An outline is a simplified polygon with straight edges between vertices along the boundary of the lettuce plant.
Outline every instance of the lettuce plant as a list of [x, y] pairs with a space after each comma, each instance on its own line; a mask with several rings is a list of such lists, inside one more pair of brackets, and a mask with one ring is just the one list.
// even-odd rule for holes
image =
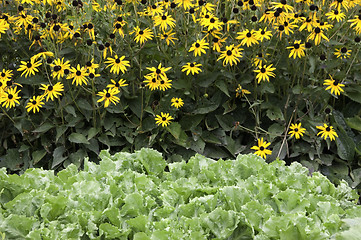
[[197, 154], [187, 162], [183, 161], [167, 164], [159, 152], [149, 149], [143, 149], [132, 154], [121, 152], [111, 156], [107, 150], [100, 153], [101, 160], [98, 164], [85, 160], [83, 170], [79, 171], [75, 165], [70, 165], [55, 175], [53, 171], [38, 169], [29, 169], [22, 175], [8, 175], [4, 167], [0, 171], [0, 232], [4, 232], [7, 239], [132, 239], [140, 240], [153, 239], [328, 239], [343, 239], [357, 230], [357, 221], [361, 216], [361, 207], [356, 204], [358, 195], [343, 181], [336, 187], [325, 177], [316, 171], [310, 176], [308, 170], [296, 162], [287, 167], [283, 161], [275, 161], [268, 164], [261, 158], [254, 155], [239, 155], [236, 160], [213, 160]]

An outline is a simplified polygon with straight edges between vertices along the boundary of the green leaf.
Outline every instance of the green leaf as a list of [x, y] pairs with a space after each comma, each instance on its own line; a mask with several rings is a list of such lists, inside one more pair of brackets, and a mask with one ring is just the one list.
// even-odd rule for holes
[[355, 154], [355, 148], [356, 146], [353, 140], [348, 136], [343, 128], [339, 126], [338, 129], [340, 131], [337, 131], [338, 137], [339, 138], [336, 138], [337, 151], [338, 155], [341, 159], [346, 160], [350, 162], [354, 160], [353, 159]]
[[116, 239], [122, 236], [120, 229], [108, 223], [101, 223], [99, 227], [99, 234], [102, 235], [104, 234], [107, 239]]
[[68, 139], [69, 139], [70, 142], [72, 142], [80, 144], [89, 144], [89, 142], [84, 135], [80, 134], [81, 133], [77, 133], [73, 132], [75, 133], [70, 134]]
[[54, 167], [58, 166], [60, 164], [66, 159], [68, 158], [63, 156], [63, 153], [64, 155], [66, 149], [65, 148], [64, 146], [60, 146], [56, 148], [53, 153], [53, 160], [51, 168], [54, 169]]
[[151, 149], [144, 148], [136, 152], [136, 156], [137, 160], [141, 162], [145, 168], [148, 174], [153, 174], [157, 175], [163, 172], [164, 169], [166, 165], [165, 161], [160, 153], [156, 151]]
[[46, 122], [44, 123], [40, 126], [34, 130], [32, 131], [35, 133], [44, 133], [53, 128], [54, 126], [55, 125], [49, 122]]
[[196, 109], [191, 113], [193, 114], [204, 114], [212, 112], [218, 108], [218, 104], [213, 103], [209, 102], [201, 105], [198, 105]]
[[75, 110], [75, 108], [73, 106], [69, 105], [68, 105], [63, 108], [67, 111], [66, 112], [74, 116], [75, 118], [77, 116]]
[[228, 90], [228, 87], [225, 81], [223, 80], [217, 80], [215, 83], [216, 86], [224, 93], [229, 97], [230, 97]]
[[93, 109], [93, 108], [89, 102], [83, 98], [78, 98], [76, 102], [79, 108], [90, 111], [94, 110]]
[[208, 214], [202, 214], [201, 216], [201, 220], [203, 225], [207, 226], [217, 238], [224, 239], [228, 238], [237, 227], [237, 226], [240, 221], [240, 219], [236, 212], [232, 211], [226, 211], [220, 208], [216, 208], [215, 210]]
[[56, 129], [56, 137], [55, 139], [57, 139], [54, 141], [58, 142], [59, 138], [63, 135], [68, 128], [69, 127], [65, 126], [61, 125], [63, 126], [57, 126]]
[[358, 116], [356, 116], [352, 118], [346, 118], [345, 120], [348, 126], [351, 128], [361, 132], [361, 118]]
[[345, 88], [344, 94], [354, 101], [360, 103], [361, 103], [361, 86], [358, 84], [352, 84]]
[[44, 150], [39, 150], [32, 153], [32, 156], [33, 164], [37, 164], [46, 154], [47, 153], [46, 150], [42, 149]]
[[168, 126], [165, 128], [171, 133], [174, 138], [178, 140], [180, 136], [181, 132], [182, 131], [181, 126], [180, 124], [176, 122], [173, 122]]
[[88, 130], [87, 136], [87, 140], [89, 140], [93, 138], [93, 137], [97, 135], [100, 130], [100, 129], [92, 127]]

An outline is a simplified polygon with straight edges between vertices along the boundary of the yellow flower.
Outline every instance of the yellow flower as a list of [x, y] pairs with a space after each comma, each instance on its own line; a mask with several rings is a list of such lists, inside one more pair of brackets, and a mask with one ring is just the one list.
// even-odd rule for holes
[[202, 40], [198, 40], [194, 43], [192, 45], [190, 49], [189, 48], [189, 52], [195, 51], [194, 52], [194, 56], [198, 56], [197, 55], [201, 56], [202, 53], [206, 54], [206, 53], [205, 49], [209, 49], [208, 45], [210, 44], [208, 42], [207, 44], [203, 38]]
[[123, 56], [119, 58], [118, 57], [116, 54], [114, 58], [108, 57], [106, 62], [104, 63], [108, 64], [106, 68], [111, 67], [110, 72], [118, 75], [121, 70], [122, 73], [126, 73], [124, 72], [128, 69], [125, 67], [129, 67], [129, 61], [125, 60], [122, 60], [126, 57], [124, 56]]
[[128, 84], [126, 84], [126, 80], [122, 79], [121, 79], [117, 82], [112, 79], [111, 80], [112, 84], [109, 84], [105, 87], [110, 88], [116, 88], [118, 91], [120, 87], [128, 86]]
[[168, 29], [168, 27], [173, 28], [175, 27], [175, 20], [170, 14], [168, 17], [168, 13], [163, 14], [165, 15], [157, 15], [154, 17], [153, 18], [154, 22], [154, 26], [160, 26], [160, 28], [163, 32], [164, 31]]
[[134, 41], [141, 44], [145, 43], [147, 41], [152, 39], [153, 38], [153, 34], [151, 30], [148, 28], [142, 30], [138, 27], [134, 27], [134, 31], [130, 32], [130, 34], [131, 34], [135, 33], [135, 37]]
[[177, 98], [173, 97], [171, 100], [172, 104], [170, 105], [173, 106], [177, 108], [179, 108], [183, 106], [184, 104], [183, 100], [181, 98]]
[[161, 78], [159, 81], [159, 83], [158, 88], [162, 91], [164, 91], [170, 88], [171, 88], [172, 84], [169, 82], [172, 82], [172, 80], [170, 80], [167, 78]]
[[36, 62], [36, 60], [32, 58], [30, 61], [26, 62], [25, 61], [21, 61], [22, 66], [21, 64], [20, 67], [16, 70], [18, 71], [22, 71], [21, 77], [22, 76], [25, 74], [26, 79], [29, 75], [35, 75], [35, 72], [39, 72], [40, 71], [36, 68], [43, 64], [39, 61]]
[[269, 81], [269, 77], [275, 77], [275, 73], [272, 72], [277, 69], [275, 68], [274, 67], [273, 69], [272, 64], [268, 66], [264, 65], [259, 67], [259, 69], [253, 71], [257, 73], [256, 79], [258, 80], [258, 83], [260, 83], [260, 81], [265, 81], [265, 80]]
[[155, 67], [147, 67], [146, 69], [151, 71], [152, 72], [146, 75], [151, 76], [157, 79], [158, 80], [160, 78], [167, 78], [166, 73], [168, 71], [172, 68], [170, 67], [165, 68], [164, 66], [163, 68], [161, 63], [160, 62], [157, 68]]
[[9, 25], [5, 19], [0, 19], [0, 40], [1, 38], [1, 34], [3, 34], [9, 29]]
[[302, 128], [301, 123], [297, 124], [291, 124], [290, 129], [292, 130], [287, 133], [291, 134], [291, 137], [295, 136], [296, 139], [298, 139], [303, 136], [303, 132], [304, 134], [306, 130], [305, 128]]
[[325, 138], [323, 139], [326, 140], [328, 136], [329, 137], [331, 141], [335, 140], [335, 137], [338, 137], [337, 133], [335, 131], [332, 126], [328, 126], [325, 122], [323, 126], [316, 126], [317, 129], [321, 130], [317, 135], [317, 136], [321, 134], [321, 138]]
[[332, 20], [336, 20], [338, 22], [342, 21], [346, 16], [344, 13], [337, 10], [331, 10], [331, 12], [326, 13], [325, 16], [327, 16], [328, 19]]
[[33, 111], [33, 113], [39, 112], [41, 107], [46, 103], [43, 102], [44, 96], [40, 95], [42, 96], [33, 96], [31, 100], [30, 98], [26, 106], [27, 112]]
[[320, 27], [316, 27], [312, 32], [307, 38], [307, 42], [310, 39], [315, 41], [315, 45], [318, 45], [321, 41], [321, 39], [326, 39], [324, 40], [329, 41], [329, 39], [324, 35], [323, 31]]
[[324, 85], [329, 86], [324, 90], [328, 91], [327, 90], [331, 89], [331, 94], [335, 93], [335, 95], [340, 95], [341, 92], [343, 92], [345, 91], [341, 88], [345, 86], [345, 85], [341, 83], [340, 84], [338, 80], [334, 80], [331, 75], [329, 75], [331, 79], [328, 79], [324, 80]]
[[169, 125], [171, 120], [175, 119], [173, 117], [168, 114], [170, 113], [165, 113], [161, 112], [161, 115], [156, 115], [155, 121], [156, 119], [156, 123], [159, 127], [159, 125], [162, 125], [162, 127], [165, 127]]
[[159, 82], [156, 77], [155, 77], [151, 75], [144, 76], [144, 78], [147, 79], [142, 82], [146, 83], [146, 87], [147, 85], [150, 89], [152, 91], [156, 89], [158, 89], [159, 85]]
[[236, 33], [239, 35], [235, 38], [241, 40], [242, 40], [241, 43], [242, 46], [247, 45], [247, 47], [249, 47], [255, 44], [259, 44], [256, 32], [253, 30], [249, 31], [247, 28], [246, 30]]
[[242, 88], [240, 84], [238, 84], [238, 86], [236, 90], [236, 97], [242, 98], [241, 97], [245, 96], [245, 94], [251, 94], [251, 92], [247, 90]]
[[3, 69], [1, 73], [0, 71], [0, 82], [6, 83], [5, 82], [9, 80], [10, 80], [13, 75], [12, 70], [7, 70]]
[[291, 51], [289, 55], [289, 58], [293, 57], [295, 59], [297, 57], [301, 58], [301, 57], [305, 56], [305, 51], [304, 53], [305, 48], [305, 44], [301, 44], [301, 40], [298, 40], [294, 41], [294, 44], [288, 47], [287, 48], [287, 49], [291, 49]]
[[89, 76], [89, 73], [87, 73], [87, 69], [84, 67], [80, 67], [79, 63], [77, 66], [77, 68], [72, 67], [71, 71], [72, 73], [66, 78], [69, 79], [73, 79], [72, 84], [76, 83], [76, 86], [84, 84], [87, 85], [88, 81], [86, 77]]
[[175, 0], [174, 3], [177, 4], [179, 5], [177, 6], [184, 6], [182, 7], [186, 10], [195, 6], [194, 5], [192, 2], [194, 1], [190, 0]]
[[8, 108], [16, 107], [15, 106], [15, 104], [19, 104], [18, 98], [19, 99], [22, 97], [18, 96], [18, 95], [20, 91], [21, 90], [17, 91], [17, 87], [13, 87], [15, 88], [10, 88], [6, 91], [2, 92], [0, 99], [0, 103], [2, 103], [2, 106]]
[[60, 59], [58, 59], [54, 60], [54, 63], [49, 65], [53, 68], [52, 74], [53, 78], [58, 78], [56, 79], [60, 80], [60, 78], [64, 77], [65, 72], [63, 71], [67, 70], [65, 69], [70, 70], [70, 65], [69, 61], [66, 61], [64, 64], [64, 58]]
[[197, 74], [202, 71], [199, 67], [203, 66], [201, 65], [203, 64], [198, 64], [195, 62], [191, 63], [188, 63], [182, 67], [182, 72], [185, 72], [186, 70], [186, 75], [189, 75], [189, 73], [192, 73], [192, 75]]
[[104, 89], [103, 91], [98, 93], [97, 95], [102, 97], [96, 102], [100, 102], [104, 101], [104, 106], [105, 108], [109, 106], [111, 102], [112, 103], [115, 104], [119, 102], [119, 97], [115, 96], [115, 95], [119, 93], [119, 90], [116, 88], [109, 88], [108, 90]]
[[174, 40], [179, 40], [173, 36], [176, 34], [173, 32], [172, 31], [174, 30], [170, 30], [167, 32], [163, 32], [163, 33], [158, 35], [158, 37], [159, 37], [163, 40], [165, 40], [167, 45], [171, 44], [170, 43], [171, 41], [174, 45], [175, 44]]
[[229, 64], [232, 66], [233, 64], [237, 65], [237, 62], [239, 62], [242, 55], [241, 51], [243, 50], [242, 48], [238, 48], [238, 46], [234, 46], [233, 44], [229, 46], [226, 46], [226, 50], [221, 52], [221, 54], [217, 61], [221, 59], [225, 59], [223, 61], [223, 66], [225, 66]]
[[63, 94], [60, 93], [64, 91], [64, 86], [61, 82], [57, 82], [56, 84], [52, 86], [52, 85], [41, 84], [40, 90], [44, 90], [45, 91], [43, 95], [41, 96], [45, 97], [46, 95], [46, 101], [50, 100], [48, 99], [50, 98], [53, 102], [54, 98], [57, 98]]
[[351, 56], [351, 52], [353, 51], [347, 49], [346, 47], [341, 47], [343, 48], [336, 48], [334, 54], [337, 58], [344, 59], [349, 58]]
[[255, 153], [255, 154], [262, 157], [262, 158], [266, 159], [266, 156], [272, 154], [272, 151], [266, 148], [272, 143], [267, 143], [267, 141], [263, 141], [263, 138], [260, 139], [258, 139], [258, 146], [254, 146], [250, 148], [257, 151]]

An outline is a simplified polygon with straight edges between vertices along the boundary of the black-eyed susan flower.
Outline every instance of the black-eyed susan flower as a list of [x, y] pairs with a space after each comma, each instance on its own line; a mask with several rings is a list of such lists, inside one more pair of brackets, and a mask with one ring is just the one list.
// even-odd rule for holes
[[292, 45], [286, 48], [291, 50], [289, 56], [289, 58], [293, 57], [295, 59], [296, 57], [300, 58], [304, 56], [305, 56], [305, 51], [304, 53], [305, 47], [305, 43], [301, 44], [301, 40], [298, 40], [294, 41], [293, 45]]
[[42, 96], [45, 97], [46, 97], [46, 101], [50, 100], [48, 99], [50, 98], [53, 102], [55, 97], [56, 98], [57, 98], [62, 95], [62, 93], [64, 90], [64, 86], [61, 82], [57, 82], [55, 85], [43, 84], [41, 84], [40, 90], [43, 90], [44, 92]]
[[171, 106], [173, 106], [177, 108], [177, 109], [183, 106], [184, 104], [184, 103], [182, 99], [183, 98], [177, 98], [173, 97], [171, 100], [171, 104], [172, 102]]
[[331, 141], [335, 140], [335, 137], [339, 137], [338, 136], [336, 132], [332, 126], [328, 126], [325, 122], [323, 125], [324, 126], [316, 126], [317, 129], [322, 130], [316, 136], [321, 135], [321, 138], [324, 138], [325, 141], [328, 138], [330, 138]]
[[172, 68], [170, 67], [162, 67], [162, 65], [163, 64], [159, 63], [158, 67], [147, 67], [146, 69], [151, 71], [152, 72], [147, 75], [157, 78], [155, 79], [160, 79], [167, 78], [166, 73], [168, 71]]
[[258, 40], [255, 30], [252, 29], [251, 31], [247, 29], [246, 30], [236, 33], [239, 35], [236, 38], [236, 39], [241, 40], [241, 44], [242, 46], [247, 45], [247, 47], [249, 47], [255, 44], [257, 44], [259, 43]]
[[294, 136], [297, 140], [298, 139], [303, 136], [304, 132], [305, 134], [306, 129], [301, 126], [301, 123], [295, 124], [292, 123], [290, 127], [291, 130], [287, 133], [291, 134], [291, 138], [292, 137]]
[[9, 88], [5, 91], [3, 91], [0, 97], [0, 102], [2, 105], [2, 107], [10, 108], [15, 107], [16, 104], [19, 104], [19, 102], [18, 100], [22, 97], [18, 96], [18, 95], [20, 91], [21, 90], [17, 91], [17, 87], [16, 86], [13, 88]]
[[162, 6], [161, 5], [157, 3], [158, 4], [154, 4], [147, 7], [146, 11], [147, 11], [149, 16], [162, 15], [164, 11]]
[[145, 43], [147, 41], [152, 39], [153, 37], [153, 32], [148, 28], [142, 30], [137, 26], [138, 27], [134, 27], [134, 31], [130, 32], [130, 34], [136, 33], [135, 34], [134, 42], [142, 44]]
[[350, 1], [344, 0], [334, 0], [330, 5], [331, 8], [335, 8], [339, 11], [341, 11], [341, 7], [345, 9], [345, 11], [348, 11], [349, 5], [348, 1], [349, 2]]
[[275, 73], [272, 72], [277, 69], [271, 66], [273, 65], [271, 64], [268, 66], [264, 65], [259, 67], [259, 68], [253, 71], [257, 73], [256, 78], [259, 84], [260, 82], [261, 81], [266, 81], [266, 79], [269, 83], [269, 77], [275, 77]]
[[5, 83], [5, 82], [10, 80], [12, 78], [13, 74], [12, 72], [14, 71], [10, 70], [7, 70], [3, 69], [0, 73], [0, 81]]
[[251, 92], [243, 88], [242, 87], [239, 83], [238, 86], [236, 90], [236, 98], [240, 98], [245, 96], [247, 94], [251, 94]]
[[272, 36], [272, 31], [267, 30], [267, 27], [266, 27], [263, 29], [260, 28], [257, 32], [256, 30], [255, 35], [256, 39], [258, 39], [261, 43], [264, 39], [269, 40], [270, 40]]
[[162, 127], [165, 127], [169, 125], [171, 121], [171, 120], [175, 119], [168, 113], [165, 113], [161, 112], [161, 115], [156, 115], [155, 119], [156, 123], [159, 127], [160, 124]]
[[22, 77], [25, 73], [25, 76], [26, 78], [31, 75], [35, 75], [36, 72], [38, 72], [40, 71], [36, 68], [38, 67], [43, 64], [40, 62], [42, 61], [37, 61], [33, 58], [29, 60], [31, 61], [25, 62], [26, 61], [21, 61], [21, 63], [20, 67], [16, 70], [23, 73], [21, 75]]
[[190, 8], [194, 7], [193, 1], [191, 0], [176, 0], [173, 2], [179, 6], [183, 6], [184, 9], [187, 10]]
[[178, 39], [174, 37], [175, 33], [175, 32], [172, 31], [174, 30], [169, 30], [168, 32], [164, 32], [158, 35], [159, 38], [160, 36], [161, 40], [165, 40], [167, 45], [169, 45], [171, 43], [175, 44], [175, 42], [173, 41], [177, 40], [178, 40]]
[[1, 34], [3, 34], [8, 30], [10, 26], [6, 20], [4, 19], [0, 19], [0, 40], [1, 38]]
[[260, 52], [258, 53], [257, 53], [255, 57], [252, 58], [252, 65], [256, 67], [262, 66], [264, 64], [262, 63], [267, 63], [267, 61], [266, 57], [270, 55], [267, 53], [263, 54], [265, 53]]
[[226, 41], [227, 37], [223, 38], [215, 37], [212, 39], [213, 46], [212, 44], [212, 49], [217, 52], [221, 52], [221, 47], [222, 47], [224, 42]]
[[52, 72], [52, 76], [53, 78], [57, 78], [59, 80], [64, 77], [66, 68], [67, 69], [70, 70], [70, 62], [68, 60], [64, 62], [64, 58], [60, 58], [62, 59], [55, 59], [53, 64], [51, 64], [49, 65], [53, 68]]
[[146, 85], [151, 91], [158, 89], [159, 85], [159, 81], [156, 77], [151, 75], [146, 75], [148, 76], [144, 76], [145, 79], [147, 79], [143, 81]]
[[305, 18], [302, 24], [299, 28], [299, 31], [303, 31], [301, 30], [305, 29], [309, 32], [312, 32], [314, 27], [317, 23], [317, 19], [310, 17], [306, 17], [308, 18]]
[[116, 54], [114, 58], [108, 57], [106, 62], [104, 63], [108, 64], [106, 68], [111, 67], [110, 72], [118, 75], [121, 70], [122, 73], [126, 73], [125, 72], [130, 65], [129, 66], [129, 61], [125, 60], [124, 61], [125, 56], [120, 57], [120, 59]]
[[315, 44], [316, 45], [320, 44], [321, 40], [324, 39], [327, 41], [329, 41], [329, 40], [323, 32], [323, 31], [320, 27], [316, 27], [307, 38], [307, 42], [309, 40], [314, 40]]
[[109, 88], [116, 88], [118, 90], [122, 87], [127, 86], [129, 85], [125, 82], [127, 81], [123, 79], [121, 79], [117, 82], [112, 79], [111, 80], [112, 83], [107, 85], [106, 87]]
[[285, 10], [288, 14], [288, 12], [293, 12], [293, 8], [294, 10], [293, 6], [287, 4], [287, 1], [283, 0], [279, 2], [271, 2], [271, 5], [273, 5], [273, 8], [276, 9], [280, 8]]
[[72, 73], [66, 78], [69, 79], [73, 79], [72, 83], [73, 85], [75, 81], [76, 86], [85, 84], [86, 86], [88, 82], [87, 76], [89, 76], [89, 73], [87, 73], [87, 69], [84, 67], [82, 67], [78, 64], [76, 68], [74, 67], [72, 67], [70, 71]]
[[99, 69], [99, 64], [94, 63], [94, 59], [93, 57], [90, 61], [86, 62], [86, 66], [85, 66], [89, 74], [90, 73], [95, 73], [95, 71], [98, 67]]
[[102, 96], [101, 97], [97, 102], [103, 102], [104, 100], [104, 105], [105, 109], [107, 107], [112, 103], [115, 105], [119, 102], [120, 98], [115, 95], [119, 93], [119, 90], [116, 88], [108, 88], [110, 89], [105, 89], [97, 94], [98, 96]]
[[340, 47], [342, 48], [336, 48], [334, 54], [337, 58], [344, 59], [349, 58], [351, 55], [352, 50], [350, 50], [345, 47]]
[[29, 100], [26, 106], [27, 112], [33, 111], [33, 113], [39, 112], [41, 107], [46, 103], [43, 102], [44, 96], [40, 95], [41, 96], [34, 96], [30, 99]]
[[346, 15], [342, 12], [339, 11], [335, 9], [325, 14], [325, 17], [326, 15], [328, 19], [333, 20], [337, 20], [335, 21], [339, 22], [345, 19], [346, 17]]
[[201, 40], [197, 40], [196, 42], [192, 44], [191, 49], [190, 47], [189, 52], [194, 52], [194, 56], [198, 56], [197, 55], [201, 56], [202, 52], [203, 54], [207, 54], [206, 53], [205, 49], [209, 49], [208, 45], [210, 44], [204, 41], [206, 40], [202, 39]]
[[326, 91], [330, 89], [331, 90], [331, 94], [340, 95], [341, 92], [343, 92], [345, 91], [341, 88], [345, 86], [344, 84], [338, 82], [340, 81], [333, 79], [331, 75], [329, 75], [330, 77], [330, 79], [325, 79], [323, 85], [328, 86], [325, 90], [327, 90]]
[[164, 91], [170, 88], [171, 88], [172, 84], [170, 83], [173, 81], [167, 78], [161, 78], [160, 80], [159, 78], [159, 83], [158, 88], [162, 91]]
[[347, 21], [351, 23], [350, 27], [351, 27], [355, 30], [357, 34], [360, 34], [361, 32], [361, 13], [357, 15], [352, 19], [351, 19]]
[[260, 139], [258, 139], [258, 145], [254, 146], [251, 147], [252, 150], [256, 150], [255, 154], [262, 157], [262, 158], [266, 159], [266, 156], [272, 154], [272, 151], [266, 148], [272, 143], [267, 143], [267, 141], [263, 141], [263, 138]]
[[234, 46], [233, 44], [229, 46], [226, 46], [226, 50], [221, 52], [221, 54], [217, 61], [223, 59], [223, 66], [225, 66], [229, 64], [232, 66], [234, 63], [236, 66], [238, 61], [239, 63], [241, 56], [242, 58], [242, 52], [240, 51], [244, 50], [242, 48], [238, 48], [238, 46]]
[[192, 73], [192, 75], [197, 74], [202, 71], [199, 67], [203, 66], [201, 65], [203, 64], [197, 64], [196, 62], [190, 63], [190, 62], [186, 64], [187, 65], [182, 66], [182, 72], [186, 72], [186, 75], [189, 75], [189, 73]]
[[154, 25], [155, 26], [160, 26], [160, 29], [163, 31], [167, 30], [168, 28], [172, 28], [171, 29], [175, 27], [175, 22], [176, 22], [174, 18], [170, 15], [167, 14], [169, 13], [166, 13], [162, 15], [157, 15], [153, 17]]

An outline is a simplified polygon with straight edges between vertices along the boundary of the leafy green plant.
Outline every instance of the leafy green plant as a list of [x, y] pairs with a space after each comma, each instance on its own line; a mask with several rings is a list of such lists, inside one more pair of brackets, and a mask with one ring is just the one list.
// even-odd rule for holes
[[[360, 188], [361, 170], [361, 121], [360, 28], [360, 1], [286, 1], [258, 0], [241, 1], [187, 0], [162, 1], [148, 0], [84, 0], [66, 1], [65, 0], [0, 1], [0, 130], [0, 165], [12, 172], [23, 173], [28, 167], [42, 167], [47, 169], [60, 170], [72, 163], [80, 167], [85, 156], [96, 162], [100, 150], [106, 148], [112, 151], [134, 151], [148, 146], [168, 154], [169, 163], [181, 157], [188, 158], [197, 153], [213, 158], [234, 158], [238, 153], [262, 152], [261, 147], [251, 149], [260, 138], [269, 143], [267, 160], [284, 159], [289, 163], [296, 161], [308, 167], [311, 172], [320, 171], [336, 183], [343, 178], [354, 188]], [[184, 105], [171, 101], [179, 98]], [[299, 136], [301, 126], [305, 131]]]
[[[109, 151], [101, 151], [100, 156], [101, 160], [98, 164], [84, 160], [84, 170], [79, 171], [75, 165], [70, 165], [56, 175], [51, 171], [39, 169], [29, 169], [22, 175], [8, 175], [3, 167], [0, 172], [0, 185], [2, 189], [0, 197], [0, 230], [6, 233], [6, 239], [162, 239], [327, 239], [334, 237], [347, 236], [348, 227], [342, 221], [351, 225], [361, 217], [361, 206], [356, 205], [358, 195], [343, 181], [336, 187], [324, 176], [316, 172], [309, 176], [309, 171], [297, 162], [285, 167], [285, 162], [277, 160], [269, 164], [256, 155], [239, 155], [236, 160], [213, 160], [200, 155], [193, 156], [187, 161], [167, 163], [159, 152], [149, 149], [143, 149], [132, 154], [123, 152], [110, 155]], [[355, 228], [351, 227], [349, 231], [356, 232]]]

